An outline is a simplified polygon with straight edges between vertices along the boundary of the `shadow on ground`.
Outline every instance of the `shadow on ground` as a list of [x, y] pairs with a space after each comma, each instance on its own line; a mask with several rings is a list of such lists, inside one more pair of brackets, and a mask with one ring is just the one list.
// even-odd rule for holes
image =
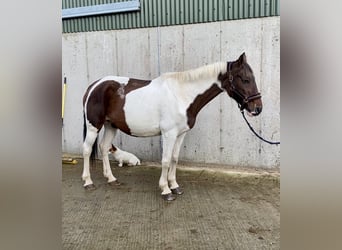
[[84, 190], [81, 178], [83, 163], [80, 159], [77, 165], [63, 165], [62, 192], [62, 200], [63, 210], [62, 227], [63, 249], [144, 249], [148, 250], [155, 249], [260, 249], [280, 249], [280, 189], [279, 176], [268, 174], [250, 174], [224, 173], [217, 171], [210, 171], [202, 169], [190, 170], [182, 168], [177, 170], [177, 181], [186, 191], [173, 202], [166, 202], [161, 199], [158, 184], [161, 168], [152, 164], [135, 167], [128, 167], [118, 168], [115, 164], [111, 163], [114, 176], [124, 185], [120, 186], [109, 186], [102, 174], [102, 163], [98, 162], [96, 168], [91, 168], [92, 179], [97, 188], [92, 191]]

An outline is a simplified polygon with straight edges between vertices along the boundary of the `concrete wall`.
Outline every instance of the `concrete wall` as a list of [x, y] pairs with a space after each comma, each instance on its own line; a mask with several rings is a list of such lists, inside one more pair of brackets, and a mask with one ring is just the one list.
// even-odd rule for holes
[[[63, 73], [68, 79], [63, 134], [63, 153], [81, 154], [83, 122], [82, 105], [82, 98], [87, 85], [98, 78], [107, 75], [127, 76], [144, 79], [153, 79], [161, 73], [173, 71], [181, 71], [220, 61], [236, 60], [242, 52], [246, 52], [247, 60], [253, 69], [259, 89], [261, 93], [264, 106], [262, 114], [257, 117], [249, 119], [254, 128], [269, 140], [280, 140], [280, 17], [268, 17], [270, 18], [250, 19], [178, 26], [96, 32], [63, 34], [62, 42], [63, 52]], [[256, 138], [247, 127], [240, 113], [236, 103], [225, 94], [221, 94], [210, 103], [200, 112], [195, 126], [186, 136], [180, 154], [180, 160], [187, 161], [225, 164], [232, 165], [258, 167], [278, 167], [280, 163], [280, 146], [269, 145]], [[124, 150], [132, 152], [143, 160], [156, 161], [161, 160], [161, 144], [160, 137], [146, 138], [138, 138], [130, 137], [120, 132], [115, 139], [115, 144]]]

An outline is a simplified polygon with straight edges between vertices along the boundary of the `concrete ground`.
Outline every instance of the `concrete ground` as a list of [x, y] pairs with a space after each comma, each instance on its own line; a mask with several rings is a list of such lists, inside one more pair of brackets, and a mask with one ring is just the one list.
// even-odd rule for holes
[[102, 174], [102, 162], [98, 160], [96, 168], [91, 168], [92, 179], [97, 188], [92, 191], [85, 190], [81, 178], [83, 163], [81, 159], [77, 159], [78, 163], [74, 165], [63, 164], [62, 193], [63, 216], [62, 221], [62, 231], [63, 249], [135, 249], [161, 249], [165, 250], [188, 249], [280, 249], [280, 186], [279, 171], [270, 172], [257, 170], [235, 169], [222, 170], [220, 166], [202, 165], [181, 165], [177, 170], [177, 181], [184, 189], [184, 195], [178, 196], [175, 201], [167, 202], [161, 199], [158, 185], [161, 169], [158, 163], [145, 163], [141, 166], [119, 168], [115, 162], [111, 162], [113, 173], [123, 185], [119, 186], [109, 186]]

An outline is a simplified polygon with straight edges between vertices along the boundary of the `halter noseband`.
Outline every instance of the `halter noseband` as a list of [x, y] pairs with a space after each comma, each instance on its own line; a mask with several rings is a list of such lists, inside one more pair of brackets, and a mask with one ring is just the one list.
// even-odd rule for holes
[[261, 98], [261, 94], [259, 93], [254, 94], [246, 97], [246, 96], [241, 93], [235, 86], [233, 82], [233, 76], [231, 72], [232, 66], [232, 62], [227, 62], [228, 81], [230, 82], [230, 91], [234, 93], [241, 98], [243, 103], [242, 104], [238, 103], [240, 110], [243, 110], [249, 102], [250, 102], [254, 100], [259, 99]]

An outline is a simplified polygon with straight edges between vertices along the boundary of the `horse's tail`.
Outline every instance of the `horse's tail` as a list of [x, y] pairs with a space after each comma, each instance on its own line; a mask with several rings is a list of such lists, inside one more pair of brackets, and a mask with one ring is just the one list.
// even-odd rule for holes
[[[98, 155], [98, 144], [97, 137], [92, 147], [92, 149], [90, 157], [91, 165], [94, 166], [95, 166], [96, 162], [96, 159]], [[83, 140], [84, 142], [87, 134], [87, 130], [85, 114], [83, 111], [84, 124], [83, 129]]]
[[83, 129], [83, 142], [84, 142], [86, 137], [87, 131], [86, 123], [85, 112], [83, 112], [83, 119], [84, 117], [83, 122], [84, 120]]

